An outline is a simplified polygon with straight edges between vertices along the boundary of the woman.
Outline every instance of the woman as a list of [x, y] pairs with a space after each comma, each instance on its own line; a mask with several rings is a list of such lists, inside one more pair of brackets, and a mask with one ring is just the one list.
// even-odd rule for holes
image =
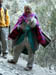
[[[19, 56], [23, 50], [25, 46], [27, 49], [29, 57], [28, 60], [27, 67], [25, 68], [24, 69], [28, 71], [32, 69], [33, 65], [35, 51], [38, 49], [39, 43], [44, 45], [46, 42], [46, 41], [43, 35], [42, 34], [41, 30], [40, 29], [38, 20], [35, 14], [32, 13], [32, 10], [30, 6], [26, 5], [24, 8], [24, 12], [21, 17], [20, 17], [15, 25], [13, 30], [17, 29], [16, 28], [21, 31], [18, 32], [18, 36], [15, 42], [15, 39], [14, 42], [15, 44], [13, 48], [14, 50], [14, 54], [13, 59], [7, 61], [10, 63], [15, 64], [16, 64], [18, 60]], [[9, 34], [9, 38], [12, 38], [10, 36]], [[19, 36], [19, 34], [20, 34], [20, 35]]]

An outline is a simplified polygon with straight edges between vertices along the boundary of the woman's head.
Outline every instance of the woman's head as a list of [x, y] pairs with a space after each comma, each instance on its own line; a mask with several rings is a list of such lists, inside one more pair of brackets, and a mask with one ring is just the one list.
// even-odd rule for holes
[[29, 5], [25, 5], [27, 6], [24, 6], [24, 11], [26, 14], [30, 14], [32, 11], [31, 7]]

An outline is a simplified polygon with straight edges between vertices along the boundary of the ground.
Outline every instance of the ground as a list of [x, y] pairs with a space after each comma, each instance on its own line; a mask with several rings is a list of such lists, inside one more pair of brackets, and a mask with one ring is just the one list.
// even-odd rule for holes
[[24, 67], [26, 67], [27, 61], [20, 57], [16, 65], [10, 64], [7, 62], [8, 59], [9, 58], [11, 57], [6, 56], [9, 57], [6, 59], [5, 59], [0, 56], [0, 75], [56, 75], [56, 72], [52, 71], [54, 70], [51, 71], [46, 68], [43, 68], [38, 65], [34, 64], [32, 71], [28, 71], [28, 72], [24, 70]]

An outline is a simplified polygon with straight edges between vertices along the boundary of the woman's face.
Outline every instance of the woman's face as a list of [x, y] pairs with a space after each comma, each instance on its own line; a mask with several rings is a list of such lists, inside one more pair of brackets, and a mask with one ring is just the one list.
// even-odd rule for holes
[[30, 14], [31, 12], [31, 8], [30, 7], [26, 7], [25, 5], [24, 10], [24, 11], [26, 14]]

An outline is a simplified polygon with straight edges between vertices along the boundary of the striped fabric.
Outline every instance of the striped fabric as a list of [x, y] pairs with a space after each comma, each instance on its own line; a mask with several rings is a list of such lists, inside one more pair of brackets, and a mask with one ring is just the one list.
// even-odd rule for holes
[[[33, 13], [28, 16], [28, 15], [24, 13], [18, 20], [14, 27], [13, 31], [12, 32], [10, 36], [9, 34], [9, 39], [12, 35], [14, 37], [11, 37], [15, 39], [20, 33], [21, 32], [23, 31], [19, 30], [19, 31], [16, 30], [18, 25], [19, 26], [22, 24], [23, 20], [27, 23], [27, 17], [31, 16], [32, 18], [34, 16], [36, 19], [37, 20], [36, 25], [36, 32], [34, 33], [34, 31], [31, 31], [35, 34], [36, 34], [36, 39], [37, 37], [38, 43], [39, 43], [43, 45], [46, 44], [46, 40], [43, 34], [42, 33], [41, 29], [40, 28], [37, 16], [34, 14]], [[15, 34], [12, 33], [14, 32]], [[16, 31], [14, 31], [14, 30], [15, 30]]]
[[[46, 42], [45, 37], [43, 35], [39, 25], [38, 19], [36, 15], [32, 13], [33, 14], [28, 15], [32, 17], [34, 16], [37, 20], [36, 26], [37, 30], [37, 36], [38, 34], [37, 38], [39, 43], [41, 44], [45, 44]], [[27, 22], [27, 18], [26, 20], [27, 16], [28, 18], [27, 14], [23, 14], [18, 20], [17, 23], [16, 23], [14, 28], [15, 28], [22, 23], [23, 19]]]

